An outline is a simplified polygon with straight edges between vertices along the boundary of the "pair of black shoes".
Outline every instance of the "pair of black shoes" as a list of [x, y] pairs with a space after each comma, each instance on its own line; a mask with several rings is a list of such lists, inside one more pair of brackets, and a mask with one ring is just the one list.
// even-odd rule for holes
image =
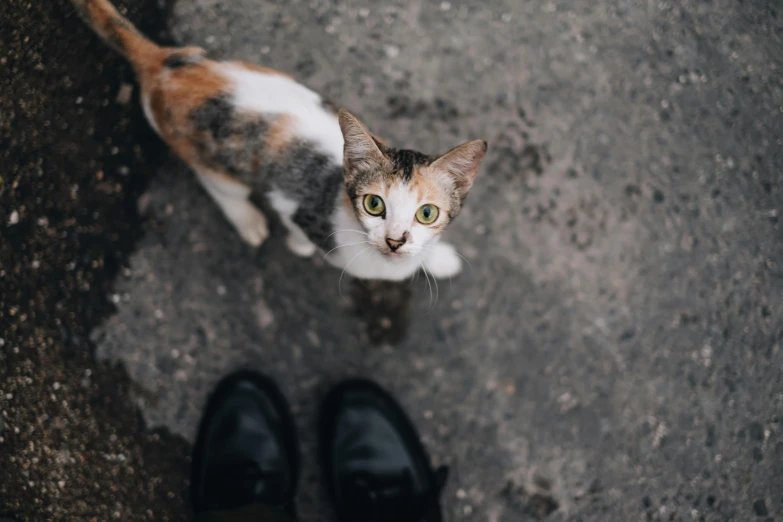
[[[434, 470], [412, 424], [396, 401], [376, 384], [365, 380], [352, 380], [340, 384], [327, 395], [322, 408], [319, 429], [321, 455], [328, 487], [335, 505], [339, 522], [378, 522], [389, 521], [438, 522], [442, 520], [439, 498], [448, 471], [445, 467]], [[193, 461], [192, 499], [196, 513], [232, 509], [254, 504], [278, 507], [293, 517], [299, 460], [295, 428], [285, 399], [273, 381], [254, 373], [240, 372], [224, 379], [210, 398], [199, 430]]]

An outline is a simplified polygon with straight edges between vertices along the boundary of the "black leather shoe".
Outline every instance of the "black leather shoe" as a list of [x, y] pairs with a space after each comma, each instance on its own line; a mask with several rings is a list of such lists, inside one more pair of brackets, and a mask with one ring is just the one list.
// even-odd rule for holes
[[223, 379], [210, 397], [200, 427], [193, 455], [191, 494], [195, 513], [217, 510], [226, 510], [257, 503], [281, 508], [293, 515], [293, 503], [298, 476], [299, 464], [295, 428], [285, 399], [273, 381], [255, 373], [242, 371]]
[[413, 425], [396, 401], [378, 385], [366, 380], [352, 380], [340, 384], [328, 394], [323, 406], [320, 425], [321, 454], [327, 481], [340, 522], [440, 522], [442, 517], [439, 501], [440, 492], [445, 484], [448, 471], [445, 466], [434, 471]]

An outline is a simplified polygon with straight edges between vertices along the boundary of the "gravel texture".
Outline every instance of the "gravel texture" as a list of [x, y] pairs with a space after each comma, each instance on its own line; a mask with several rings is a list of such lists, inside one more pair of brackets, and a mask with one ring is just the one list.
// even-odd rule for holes
[[[69, 1], [26, 2], [7, 0], [0, 11], [0, 323], [0, 516], [13, 515], [24, 521], [187, 520], [184, 492], [189, 448], [180, 438], [146, 430], [138, 411], [127, 398], [133, 385], [122, 367], [106, 362], [95, 363], [89, 330], [114, 311], [114, 306], [107, 301], [114, 279], [142, 232], [135, 202], [164, 149], [152, 135], [135, 105], [116, 96], [132, 87], [132, 74], [127, 65], [100, 44], [73, 14]], [[150, 5], [135, 4], [129, 13], [154, 35], [166, 15]]]
[[[12, 397], [3, 403], [6, 440], [0, 459], [0, 507], [36, 519], [82, 501], [100, 521], [114, 515], [91, 489], [53, 488], [61, 466], [41, 449], [122, 446], [131, 464], [95, 457], [89, 466], [68, 468], [72, 480], [91, 485], [114, 473], [131, 486], [101, 492], [120, 504], [119, 518], [182, 517], [186, 441], [191, 441], [205, 396], [222, 374], [240, 367], [254, 367], [278, 379], [294, 406], [305, 457], [299, 506], [303, 521], [332, 520], [315, 460], [314, 421], [319, 399], [330, 385], [346, 375], [372, 376], [395, 393], [413, 417], [435, 461], [453, 469], [443, 500], [448, 520], [511, 522], [534, 520], [783, 520], [783, 229], [783, 19], [777, 3], [724, 0], [669, 2], [515, 1], [371, 2], [179, 0], [167, 23], [174, 40], [281, 69], [356, 112], [375, 131], [397, 145], [437, 152], [475, 136], [489, 139], [490, 153], [465, 210], [447, 234], [470, 263], [464, 274], [435, 288], [424, 279], [393, 285], [350, 281], [318, 260], [298, 260], [286, 251], [278, 226], [259, 252], [244, 246], [182, 164], [164, 153], [138, 120], [138, 111], [112, 105], [128, 70], [74, 25], [66, 7], [41, 8], [29, 31], [56, 26], [114, 72], [100, 79], [97, 69], [57, 60], [41, 73], [26, 64], [18, 76], [46, 78], [38, 90], [62, 100], [82, 97], [84, 111], [67, 131], [47, 130], [48, 139], [81, 147], [81, 175], [55, 173], [83, 181], [77, 193], [99, 208], [102, 226], [91, 228], [90, 212], [70, 200], [72, 180], [39, 186], [33, 165], [17, 175], [28, 191], [0, 186], [0, 215], [15, 247], [3, 247], [3, 294], [4, 318], [17, 306], [4, 346]], [[49, 225], [58, 232], [76, 218], [74, 234], [39, 245], [20, 231], [43, 212], [36, 197], [65, 206]], [[144, 220], [139, 231], [135, 209], [136, 186], [109, 166], [104, 135], [113, 137], [132, 179], [152, 178], [136, 204]], [[87, 293], [67, 263], [96, 243], [109, 264], [90, 257], [80, 273], [92, 282]], [[66, 97], [52, 80], [54, 67], [67, 67], [79, 87]], [[9, 149], [21, 166], [43, 145], [30, 136]], [[29, 278], [35, 251], [59, 252], [36, 270], [48, 269], [45, 286]], [[57, 428], [55, 404], [69, 399], [68, 423], [95, 428]], [[120, 194], [99, 197], [97, 171], [124, 188]], [[50, 324], [65, 317], [79, 327], [64, 340]], [[93, 120], [109, 127], [94, 144], [85, 130]], [[64, 443], [63, 429], [89, 434], [89, 442]], [[142, 429], [131, 403], [149, 427], [174, 433], [156, 438]], [[58, 294], [21, 307], [37, 291], [54, 293]], [[79, 388], [85, 369], [92, 369], [91, 388]], [[150, 20], [150, 10], [132, 11], [134, 21]], [[49, 377], [70, 368], [77, 380]], [[133, 132], [114, 127], [124, 114]]]

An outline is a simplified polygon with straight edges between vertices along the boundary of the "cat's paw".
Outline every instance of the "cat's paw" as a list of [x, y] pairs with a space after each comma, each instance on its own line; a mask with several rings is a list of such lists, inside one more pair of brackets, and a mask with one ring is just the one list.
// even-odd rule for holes
[[305, 238], [298, 237], [294, 234], [289, 234], [286, 241], [288, 248], [295, 254], [301, 257], [309, 257], [313, 255], [317, 248], [315, 244]]
[[460, 273], [462, 265], [462, 261], [460, 257], [452, 246], [446, 243], [438, 243], [429, 251], [428, 256], [425, 261], [425, 267], [430, 274], [439, 279], [453, 277]]
[[269, 236], [269, 231], [266, 216], [253, 206], [249, 204], [242, 209], [241, 215], [232, 216], [236, 229], [245, 242], [254, 247], [260, 246]]

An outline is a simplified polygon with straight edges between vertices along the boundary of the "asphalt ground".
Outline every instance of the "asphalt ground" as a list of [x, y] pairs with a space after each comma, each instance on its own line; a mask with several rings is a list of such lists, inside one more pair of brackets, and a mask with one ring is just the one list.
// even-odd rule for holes
[[151, 5], [132, 4], [128, 16], [153, 35], [167, 27], [172, 40], [281, 69], [355, 112], [376, 132], [395, 144], [437, 153], [468, 138], [487, 137], [491, 150], [464, 212], [446, 234], [470, 263], [464, 274], [435, 288], [423, 278], [399, 285], [351, 281], [316, 258], [302, 261], [286, 251], [279, 226], [258, 252], [242, 244], [187, 170], [151, 136], [133, 103], [121, 104], [132, 82], [127, 66], [92, 39], [62, 2], [46, 6], [16, 4], [0, 33], [15, 56], [3, 88], [3, 113], [15, 114], [2, 136], [11, 171], [0, 187], [2, 311], [10, 323], [4, 335], [3, 444], [0, 454], [0, 509], [34, 520], [184, 519], [188, 449], [207, 392], [223, 374], [240, 367], [253, 367], [278, 379], [295, 409], [305, 459], [299, 506], [302, 520], [332, 520], [315, 460], [314, 420], [320, 398], [331, 384], [348, 375], [370, 376], [394, 392], [413, 417], [434, 460], [453, 470], [443, 501], [448, 520], [779, 520], [783, 515], [783, 378], [783, 293], [781, 232], [783, 144], [782, 22], [775, 2], [328, 2], [180, 1], [166, 13]]

